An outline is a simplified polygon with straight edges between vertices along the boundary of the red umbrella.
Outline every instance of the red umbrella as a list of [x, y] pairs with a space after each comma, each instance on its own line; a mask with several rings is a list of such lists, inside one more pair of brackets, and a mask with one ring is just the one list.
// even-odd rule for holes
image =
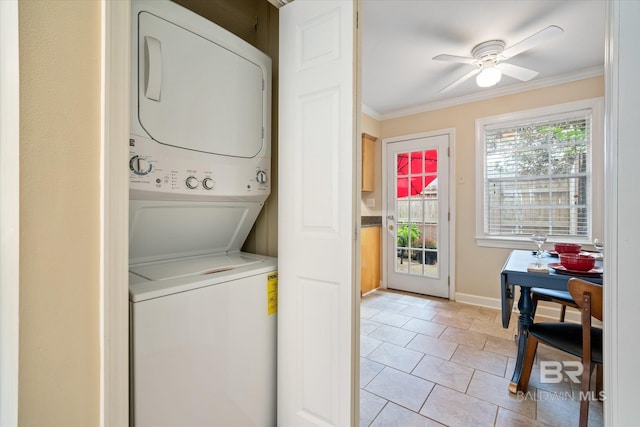
[[396, 198], [406, 197], [412, 195], [422, 194], [426, 187], [437, 178], [437, 149], [432, 150], [418, 151], [407, 153], [401, 153], [397, 154], [397, 172], [396, 176], [397, 182], [397, 191]]

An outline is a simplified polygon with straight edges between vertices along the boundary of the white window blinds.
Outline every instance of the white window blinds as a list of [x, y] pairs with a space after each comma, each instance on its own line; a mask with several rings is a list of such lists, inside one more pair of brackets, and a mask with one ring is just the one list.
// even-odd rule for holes
[[591, 166], [592, 114], [590, 108], [546, 116], [484, 125], [484, 236], [507, 236], [529, 235], [535, 231], [541, 231], [553, 236], [583, 238], [591, 234]]

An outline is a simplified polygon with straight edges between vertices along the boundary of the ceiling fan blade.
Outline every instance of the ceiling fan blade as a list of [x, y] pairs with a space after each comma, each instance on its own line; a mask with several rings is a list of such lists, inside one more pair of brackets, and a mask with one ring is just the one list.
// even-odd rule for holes
[[440, 93], [444, 93], [454, 88], [462, 83], [480, 72], [480, 68], [475, 69], [456, 80], [441, 90], [440, 89]]
[[441, 54], [432, 58], [433, 60], [437, 60], [453, 62], [460, 63], [475, 65], [476, 61], [477, 62], [476, 58], [457, 56], [453, 55]]
[[506, 75], [522, 81], [528, 81], [530, 80], [539, 74], [537, 71], [507, 63], [499, 63], [496, 67], [502, 71], [502, 73]]
[[558, 26], [552, 25], [513, 45], [504, 50], [500, 55], [500, 57], [505, 59], [513, 57], [546, 41], [564, 32], [564, 30]]

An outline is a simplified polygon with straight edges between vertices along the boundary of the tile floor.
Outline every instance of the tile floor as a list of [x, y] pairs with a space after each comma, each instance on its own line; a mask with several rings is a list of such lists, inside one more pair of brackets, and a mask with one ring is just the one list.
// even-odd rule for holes
[[[361, 369], [360, 426], [396, 426], [400, 427], [429, 426], [577, 426], [579, 414], [579, 401], [572, 398], [579, 393], [579, 384], [574, 384], [567, 379], [559, 384], [540, 384], [537, 363], [532, 372], [528, 392], [523, 399], [509, 393], [508, 384], [515, 365], [516, 347], [513, 338], [517, 322], [516, 315], [512, 317], [509, 329], [502, 329], [500, 311], [440, 299], [393, 291], [378, 290], [363, 297], [361, 305]], [[538, 351], [538, 360], [572, 360], [564, 353], [540, 344]], [[593, 400], [590, 404], [590, 426], [601, 426], [603, 422], [602, 403]]]

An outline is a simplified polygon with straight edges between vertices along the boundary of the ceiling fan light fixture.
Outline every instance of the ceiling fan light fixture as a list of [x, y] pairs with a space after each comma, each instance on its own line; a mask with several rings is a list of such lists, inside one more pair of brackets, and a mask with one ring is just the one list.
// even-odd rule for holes
[[476, 82], [479, 87], [490, 87], [496, 85], [500, 81], [502, 76], [502, 72], [497, 68], [493, 66], [489, 67], [484, 67], [481, 71], [476, 78]]

